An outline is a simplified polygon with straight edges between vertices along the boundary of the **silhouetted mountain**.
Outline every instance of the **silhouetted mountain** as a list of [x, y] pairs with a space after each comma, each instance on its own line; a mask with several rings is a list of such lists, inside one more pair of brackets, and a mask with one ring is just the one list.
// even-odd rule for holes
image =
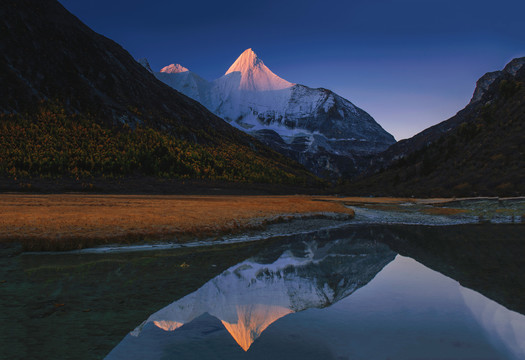
[[368, 174], [350, 186], [348, 192], [363, 194], [418, 196], [524, 195], [525, 191], [525, 85], [525, 58], [518, 58], [511, 61], [502, 71], [487, 73], [479, 80], [471, 102], [452, 118], [429, 128], [409, 139], [400, 141], [378, 156]]
[[42, 176], [83, 178], [93, 176], [125, 176], [137, 174], [168, 178], [240, 181], [301, 183], [317, 181], [299, 165], [272, 151], [253, 138], [232, 127], [199, 104], [164, 84], [137, 62], [118, 44], [92, 31], [55, 0], [6, 0], [0, 6], [0, 94], [1, 134], [8, 149], [2, 148], [0, 174], [12, 178]]

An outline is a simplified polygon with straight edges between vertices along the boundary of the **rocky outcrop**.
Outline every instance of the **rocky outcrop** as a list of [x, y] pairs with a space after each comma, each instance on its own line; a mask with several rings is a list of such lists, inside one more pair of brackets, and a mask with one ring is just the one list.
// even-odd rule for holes
[[507, 64], [502, 71], [489, 72], [485, 74], [477, 81], [475, 90], [472, 98], [469, 104], [472, 104], [481, 100], [483, 96], [489, 88], [492, 83], [497, 79], [501, 77], [505, 74], [509, 74], [512, 76], [516, 76], [517, 73], [525, 63], [525, 57], [514, 59]]

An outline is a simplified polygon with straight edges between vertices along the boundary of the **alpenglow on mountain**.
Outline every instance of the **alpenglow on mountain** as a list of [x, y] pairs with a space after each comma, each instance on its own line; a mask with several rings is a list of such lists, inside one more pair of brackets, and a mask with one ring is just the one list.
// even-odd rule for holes
[[172, 64], [153, 74], [166, 84], [201, 103], [212, 112], [236, 127], [254, 136], [276, 150], [298, 161], [319, 176], [330, 177], [351, 176], [363, 170], [368, 164], [368, 159], [374, 154], [383, 151], [395, 142], [393, 136], [384, 130], [370, 115], [347, 100], [329, 90], [321, 88], [316, 89], [286, 81], [272, 72], [255, 53], [251, 48], [243, 52], [222, 77], [210, 82], [178, 64]]

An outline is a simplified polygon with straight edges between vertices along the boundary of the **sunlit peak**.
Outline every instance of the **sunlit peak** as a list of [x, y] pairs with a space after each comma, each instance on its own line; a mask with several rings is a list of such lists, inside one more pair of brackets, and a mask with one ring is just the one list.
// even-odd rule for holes
[[189, 69], [179, 64], [171, 64], [167, 66], [166, 66], [160, 70], [160, 72], [165, 73], [180, 73], [189, 71]]
[[175, 330], [185, 324], [181, 322], [180, 322], [164, 320], [160, 321], [153, 321], [154, 325], [166, 331], [171, 331]]
[[253, 343], [266, 329], [270, 325], [279, 319], [293, 312], [292, 310], [278, 305], [252, 304], [248, 305], [240, 305], [236, 306], [238, 319], [236, 323], [230, 323], [224, 320], [220, 320], [230, 334], [244, 351], [247, 351]]
[[294, 84], [287, 81], [274, 74], [255, 53], [250, 47], [244, 51], [236, 60], [225, 73], [225, 75], [235, 72], [239, 72], [241, 75], [241, 80], [239, 86], [240, 90], [260, 91], [277, 90], [288, 88], [296, 84]]

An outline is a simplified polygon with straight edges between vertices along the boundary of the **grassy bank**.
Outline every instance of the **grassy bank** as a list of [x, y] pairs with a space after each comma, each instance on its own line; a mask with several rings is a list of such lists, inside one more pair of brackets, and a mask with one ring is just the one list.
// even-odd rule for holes
[[283, 221], [293, 218], [323, 216], [328, 213], [342, 214], [350, 217], [354, 215], [353, 210], [347, 208], [341, 203], [308, 196], [150, 196], [128, 195], [79, 195], [75, 194], [45, 195], [5, 194], [0, 197], [0, 242], [20, 242], [26, 251], [67, 250], [77, 249], [104, 244], [127, 243], [146, 241], [174, 241], [183, 242], [200, 238], [224, 235], [254, 229], [263, 228], [266, 224]]

